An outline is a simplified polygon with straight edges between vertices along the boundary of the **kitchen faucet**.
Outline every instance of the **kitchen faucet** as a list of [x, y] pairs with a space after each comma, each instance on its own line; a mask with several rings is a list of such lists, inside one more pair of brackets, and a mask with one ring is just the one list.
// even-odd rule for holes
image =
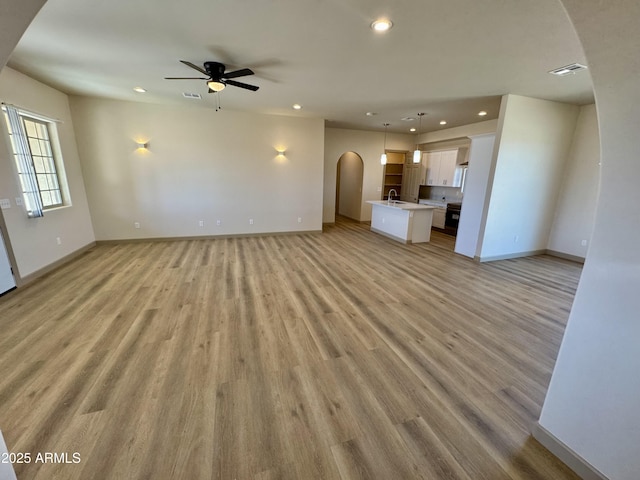
[[395, 192], [394, 193], [397, 197], [397, 191], [394, 189], [390, 189], [388, 195], [388, 204], [392, 201], [392, 197], [391, 192]]

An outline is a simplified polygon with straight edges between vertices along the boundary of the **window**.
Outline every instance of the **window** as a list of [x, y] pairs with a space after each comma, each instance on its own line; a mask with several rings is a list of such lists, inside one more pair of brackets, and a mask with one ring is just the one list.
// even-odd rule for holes
[[65, 191], [62, 187], [65, 183], [64, 174], [57, 142], [56, 126], [54, 121], [24, 112], [12, 106], [7, 105], [3, 107], [15, 161], [28, 215], [32, 217], [42, 216], [42, 210], [49, 209], [62, 206], [65, 202]]
[[[49, 125], [43, 121], [27, 118], [23, 116], [22, 119], [28, 141], [41, 199], [45, 209], [62, 205], [62, 196], [49, 135]], [[23, 177], [23, 172], [19, 172], [20, 176]]]

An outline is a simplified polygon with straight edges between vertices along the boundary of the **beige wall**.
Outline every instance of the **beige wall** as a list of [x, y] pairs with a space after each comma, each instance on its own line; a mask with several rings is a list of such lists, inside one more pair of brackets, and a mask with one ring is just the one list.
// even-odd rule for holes
[[338, 164], [340, 171], [340, 188], [338, 194], [339, 200], [339, 207], [338, 205], [339, 214], [355, 220], [360, 220], [361, 208], [363, 169], [363, 163], [361, 158], [353, 152], [347, 152], [340, 157]]
[[[71, 102], [95, 232], [97, 240], [196, 236], [321, 230], [324, 127], [322, 120], [183, 107], [165, 106], [73, 96]], [[136, 150], [136, 140], [149, 142], [148, 151]], [[278, 156], [276, 148], [286, 148], [286, 157]]]
[[[343, 153], [350, 151], [357, 153], [362, 159], [364, 164], [362, 201], [360, 221], [371, 221], [371, 204], [366, 204], [366, 200], [380, 200], [381, 192], [383, 168], [379, 161], [384, 149], [384, 132], [376, 132], [342, 129], [326, 128], [325, 133], [323, 219], [323, 223], [333, 223], [335, 219], [336, 173], [336, 164]], [[411, 150], [415, 148], [415, 135], [387, 133], [386, 148], [390, 150]]]
[[[15, 198], [21, 196], [15, 165], [5, 134], [0, 135], [0, 197], [11, 199], [11, 208], [3, 211], [10, 242], [21, 278], [29, 275], [86, 246], [95, 240], [89, 213], [70, 109], [67, 95], [43, 84], [5, 66], [0, 75], [0, 97], [3, 101], [46, 116], [61, 120], [57, 128], [72, 204], [62, 208], [46, 211], [44, 218], [28, 219], [24, 208], [16, 205]], [[61, 240], [61, 245], [56, 244], [58, 236]]]
[[485, 208], [484, 226], [481, 230], [481, 260], [488, 260], [546, 250], [562, 178], [569, 153], [579, 111], [578, 106], [508, 94], [502, 101], [492, 169], [488, 191], [488, 204]]
[[[581, 107], [566, 170], [564, 174], [554, 220], [547, 248], [553, 251], [578, 257], [585, 258], [593, 229], [599, 188], [600, 172], [600, 149], [597, 114], [595, 104]], [[586, 241], [587, 245], [582, 245], [582, 241]]]

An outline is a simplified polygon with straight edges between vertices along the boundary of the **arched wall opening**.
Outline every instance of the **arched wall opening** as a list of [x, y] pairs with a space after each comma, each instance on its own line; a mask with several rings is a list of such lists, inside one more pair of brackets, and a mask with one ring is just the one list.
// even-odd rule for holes
[[364, 173], [364, 162], [360, 155], [353, 151], [349, 151], [342, 154], [339, 158], [336, 165], [336, 190], [335, 211], [336, 215], [346, 217], [357, 221], [361, 221], [362, 205], [362, 192]]

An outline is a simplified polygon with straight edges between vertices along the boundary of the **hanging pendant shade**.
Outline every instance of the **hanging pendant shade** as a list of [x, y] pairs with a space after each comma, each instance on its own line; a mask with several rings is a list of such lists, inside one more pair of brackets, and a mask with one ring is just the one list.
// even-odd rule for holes
[[[414, 152], [413, 153], [413, 163], [420, 163], [421, 161], [421, 153], [422, 153], [419, 148], [417, 141], [416, 144], [416, 148]], [[421, 130], [421, 120], [424, 113], [418, 113], [419, 119], [419, 126], [417, 134], [418, 141]]]
[[384, 123], [385, 130], [384, 137], [384, 142], [383, 153], [380, 158], [381, 165], [386, 165], [387, 163], [386, 144], [386, 140], [387, 128], [389, 125], [389, 123]]

